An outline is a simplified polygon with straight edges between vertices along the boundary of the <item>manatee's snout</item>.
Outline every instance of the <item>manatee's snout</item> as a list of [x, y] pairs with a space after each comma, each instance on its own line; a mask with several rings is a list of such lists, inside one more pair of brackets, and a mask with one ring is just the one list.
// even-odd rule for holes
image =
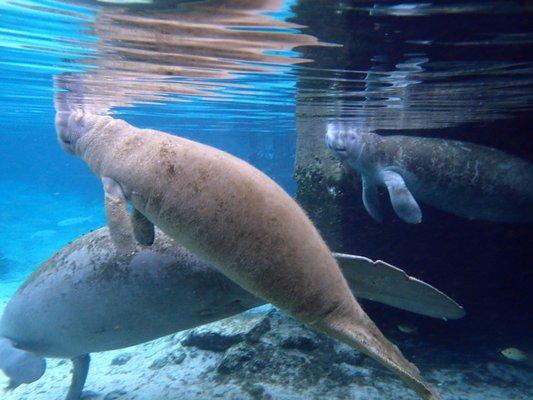
[[57, 136], [59, 141], [64, 150], [71, 154], [75, 154], [76, 143], [83, 133], [84, 128], [82, 123], [83, 113], [80, 109], [76, 111], [56, 111], [55, 122]]
[[71, 141], [69, 137], [68, 130], [68, 121], [70, 113], [64, 112], [57, 112], [55, 118], [55, 123], [57, 135], [59, 141], [64, 150], [71, 154], [74, 154]]
[[337, 156], [342, 159], [347, 157], [348, 147], [347, 136], [346, 132], [343, 127], [339, 122], [329, 122], [328, 125], [325, 139], [327, 145], [335, 154]]

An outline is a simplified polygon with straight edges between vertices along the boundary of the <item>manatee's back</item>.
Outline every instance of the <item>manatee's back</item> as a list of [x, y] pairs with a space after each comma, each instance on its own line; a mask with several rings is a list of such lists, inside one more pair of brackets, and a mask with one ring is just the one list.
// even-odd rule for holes
[[470, 218], [512, 222], [524, 222], [533, 221], [533, 165], [527, 161], [493, 148], [460, 141], [432, 138], [397, 136], [390, 136], [384, 141], [390, 153], [401, 160], [400, 164], [416, 176], [415, 180], [407, 178], [408, 187], [414, 192], [416, 198], [450, 212]]
[[177, 241], [204, 259], [217, 265], [229, 277], [247, 289], [307, 322], [318, 320], [341, 303], [354, 299], [330, 251], [305, 213], [283, 189], [263, 173], [242, 160], [212, 147], [153, 130], [141, 130], [127, 125], [121, 120], [107, 125], [88, 150], [86, 160], [90, 164], [100, 163], [95, 170], [118, 181], [133, 204], [155, 224]]
[[168, 238], [158, 233], [156, 241], [151, 249], [138, 247], [134, 254], [120, 256], [116, 254], [106, 229], [101, 229], [79, 239], [59, 252], [35, 272], [16, 293], [7, 305], [0, 324], [0, 334], [13, 340], [22, 348], [44, 356], [71, 357], [89, 352], [102, 351], [133, 345], [234, 314], [260, 304], [259, 300], [224, 278], [212, 267], [200, 261]]

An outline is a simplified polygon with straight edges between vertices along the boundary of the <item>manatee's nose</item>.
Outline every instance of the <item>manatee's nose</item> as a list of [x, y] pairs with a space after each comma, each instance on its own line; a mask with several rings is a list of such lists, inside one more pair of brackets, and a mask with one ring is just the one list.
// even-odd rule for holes
[[56, 112], [55, 122], [58, 139], [64, 150], [71, 154], [75, 154], [75, 149], [77, 141], [84, 131], [84, 124], [83, 122], [84, 114], [83, 110], [72, 110], [70, 111], [60, 111]]
[[71, 112], [58, 111], [60, 112], [56, 112], [55, 121], [55, 125], [58, 139], [64, 150], [73, 155], [74, 148], [73, 150], [73, 145], [71, 139], [71, 135], [69, 131], [69, 120]]
[[325, 137], [326, 143], [330, 148], [334, 147], [334, 145], [338, 136], [339, 130], [339, 129], [336, 123], [331, 123], [329, 124], [328, 124]]
[[55, 119], [55, 125], [58, 138], [61, 142], [65, 142], [68, 141], [67, 134], [68, 124], [69, 114], [71, 113], [63, 112], [56, 112]]
[[347, 151], [345, 143], [344, 136], [340, 130], [340, 127], [335, 123], [330, 123], [327, 130], [325, 140], [326, 138], [326, 143], [329, 148], [337, 154], [342, 155]]

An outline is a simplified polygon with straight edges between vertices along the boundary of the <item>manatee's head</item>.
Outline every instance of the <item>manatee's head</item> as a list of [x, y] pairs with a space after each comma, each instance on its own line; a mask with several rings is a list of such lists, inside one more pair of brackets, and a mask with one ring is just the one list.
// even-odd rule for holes
[[80, 94], [81, 89], [77, 87], [78, 83], [68, 75], [63, 77], [58, 75], [55, 79], [57, 90], [55, 94], [54, 103], [56, 112], [55, 119], [56, 132], [60, 143], [64, 150], [71, 154], [76, 154], [76, 144], [81, 136], [87, 131], [85, 124], [86, 118], [84, 118], [86, 111], [86, 107]]
[[39, 379], [44, 373], [46, 369], [46, 360], [34, 354], [17, 348], [11, 340], [4, 337], [0, 337], [0, 368], [11, 381], [6, 389], [13, 389], [24, 383], [30, 383]]
[[330, 121], [327, 126], [327, 130], [325, 139], [327, 145], [338, 158], [342, 160], [351, 159], [349, 160], [357, 159], [361, 153], [362, 147], [361, 134], [356, 127], [351, 126], [345, 123], [338, 121]]
[[54, 76], [54, 85], [56, 89], [54, 97], [54, 105], [56, 113], [55, 120], [56, 132], [60, 143], [64, 150], [71, 154], [76, 154], [76, 144], [78, 140], [84, 132], [83, 121], [84, 100], [83, 95], [84, 91], [83, 82], [83, 75], [66, 73]]
[[76, 154], [76, 145], [79, 139], [86, 131], [84, 120], [84, 114], [82, 110], [74, 110], [70, 111], [56, 111], [55, 122], [56, 130], [59, 141], [64, 150], [71, 154]]

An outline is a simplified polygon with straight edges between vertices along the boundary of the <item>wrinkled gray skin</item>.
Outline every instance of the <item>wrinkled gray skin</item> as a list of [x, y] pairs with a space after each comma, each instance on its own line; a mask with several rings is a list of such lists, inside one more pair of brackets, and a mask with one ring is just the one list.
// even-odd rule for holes
[[32, 274], [10, 300], [0, 321], [0, 336], [15, 340], [18, 346], [28, 351], [49, 357], [71, 358], [78, 355], [130, 346], [172, 333], [218, 320], [265, 303], [229, 280], [209, 264], [200, 260], [161, 232], [151, 247], [137, 246], [133, 252], [126, 254], [116, 253], [107, 228], [102, 228], [80, 238], [57, 253]]
[[58, 252], [31, 275], [9, 302], [0, 321], [0, 354], [15, 354], [18, 358], [5, 359], [0, 366], [11, 379], [10, 388], [39, 379], [45, 368], [43, 357], [70, 358], [74, 364], [74, 376], [67, 400], [79, 399], [86, 378], [89, 362], [88, 353], [127, 347], [169, 334], [201, 325], [236, 314], [265, 303], [228, 279], [215, 268], [197, 258], [163, 234], [158, 234], [154, 244], [149, 248], [139, 246], [129, 254], [117, 253], [109, 236], [109, 230], [104, 228], [82, 237]]
[[[74, 373], [67, 400], [80, 399], [89, 364], [89, 353], [126, 347], [234, 315], [264, 303], [221, 274], [215, 267], [203, 262], [158, 230], [154, 244], [150, 247], [137, 246], [133, 252], [128, 254], [117, 253], [107, 228], [102, 228], [78, 239], [58, 252], [33, 273], [10, 300], [0, 321], [0, 367], [11, 379], [10, 388], [39, 379], [45, 371], [45, 357], [71, 358], [74, 365]], [[336, 254], [351, 288], [358, 297], [368, 298], [401, 308], [439, 318], [461, 318], [464, 314], [463, 309], [449, 298], [431, 286], [408, 276], [402, 271], [383, 262], [373, 262], [363, 257]], [[403, 291], [398, 285], [409, 284]]]
[[326, 144], [339, 158], [362, 175], [363, 203], [369, 214], [377, 221], [382, 221], [377, 191], [378, 186], [386, 186], [394, 210], [401, 219], [409, 223], [420, 223], [423, 217], [417, 200], [456, 215], [472, 219], [517, 223], [533, 223], [533, 164], [492, 148], [459, 141], [433, 138], [398, 136], [383, 137], [340, 122], [330, 122], [327, 129]]

